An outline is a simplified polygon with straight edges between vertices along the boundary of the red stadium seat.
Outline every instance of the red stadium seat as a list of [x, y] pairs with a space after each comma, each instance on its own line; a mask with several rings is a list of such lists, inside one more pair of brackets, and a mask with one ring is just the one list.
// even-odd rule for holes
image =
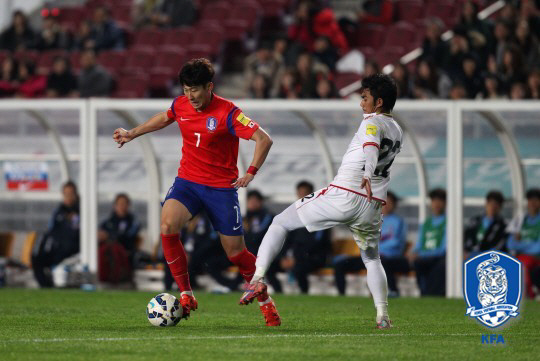
[[122, 51], [102, 51], [98, 56], [98, 63], [105, 68], [111, 73], [115, 75], [120, 73], [124, 67], [126, 60], [126, 52]]
[[220, 52], [224, 38], [224, 31], [222, 27], [212, 26], [205, 26], [202, 23], [199, 29], [198, 27], [194, 33], [192, 41], [193, 44], [202, 44], [209, 45], [212, 50], [212, 55], [216, 55]]
[[13, 56], [17, 61], [28, 61], [36, 63], [40, 53], [34, 50], [19, 50], [14, 53]]
[[146, 75], [139, 75], [135, 76], [126, 76], [119, 78], [116, 84], [116, 89], [113, 94], [114, 97], [121, 98], [141, 98], [146, 96], [147, 90], [149, 82], [149, 77]]
[[162, 31], [154, 29], [145, 29], [134, 34], [134, 45], [138, 46], [140, 45], [154, 47], [159, 45], [163, 43], [165, 35], [166, 34]]
[[179, 46], [185, 48], [192, 43], [192, 40], [195, 32], [194, 28], [187, 27], [185, 28], [176, 29], [167, 31], [164, 36], [163, 43], [167, 45], [172, 45]]
[[366, 61], [373, 60], [374, 60], [375, 55], [375, 51], [373, 48], [369, 47], [361, 47], [357, 49], [363, 54]]
[[285, 11], [285, 9], [287, 1], [283, 0], [263, 0], [258, 2], [261, 7], [262, 11], [262, 15], [267, 18], [270, 17], [281, 17]]
[[69, 59], [71, 67], [71, 68], [74, 72], [78, 72], [80, 68], [80, 52], [76, 51], [69, 53]]
[[359, 74], [355, 73], [337, 73], [335, 76], [335, 80], [334, 82], [338, 90], [356, 81], [361, 80], [361, 76]]
[[111, 7], [112, 18], [122, 25], [127, 25], [131, 24], [132, 9], [132, 5], [115, 4], [113, 7]]
[[393, 63], [398, 61], [405, 53], [404, 47], [385, 47], [376, 53], [375, 58], [381, 69], [385, 66]]
[[452, 27], [456, 23], [457, 5], [452, 3], [440, 2], [431, 2], [427, 4], [425, 12], [425, 17], [437, 17], [441, 19], [445, 23], [448, 28]]
[[187, 56], [185, 51], [181, 50], [182, 51], [176, 51], [163, 50], [159, 51], [155, 60], [154, 68], [160, 68], [173, 69], [173, 71], [177, 73], [182, 65], [187, 60]]
[[395, 3], [397, 14], [398, 19], [402, 21], [407, 21], [412, 22], [418, 19], [423, 18], [424, 8], [422, 1], [406, 0], [400, 0]]
[[201, 44], [191, 44], [186, 50], [186, 59], [203, 58], [207, 58], [211, 57], [212, 51], [211, 47], [209, 45]]
[[58, 16], [58, 20], [60, 24], [67, 23], [76, 25], [81, 22], [86, 17], [86, 9], [81, 6], [79, 7], [69, 7], [61, 8]]
[[384, 46], [386, 47], [399, 46], [405, 48], [405, 50], [409, 50], [415, 45], [416, 37], [416, 28], [411, 24], [403, 21], [394, 24], [390, 26], [387, 30], [386, 39], [385, 37]]
[[255, 25], [259, 19], [259, 17], [262, 13], [261, 9], [259, 5], [256, 1], [250, 0], [235, 1], [233, 9], [230, 12], [230, 19], [238, 20], [245, 20], [248, 24], [248, 30], [252, 30]]
[[225, 39], [228, 41], [232, 41], [243, 40], [249, 28], [249, 24], [246, 20], [229, 19], [224, 23], [225, 27]]
[[375, 24], [363, 24], [358, 27], [356, 34], [356, 40], [357, 38], [356, 47], [370, 47], [375, 49], [380, 47], [384, 40], [385, 32], [385, 27], [381, 25]]
[[[205, 5], [201, 13], [201, 23], [204, 23], [205, 20], [212, 19], [223, 19], [223, 14], [229, 14], [231, 7], [230, 3], [226, 1], [219, 1], [213, 2]], [[219, 15], [219, 17], [215, 16]]]
[[153, 65], [154, 58], [154, 54], [149, 51], [136, 50], [129, 51], [127, 56], [125, 65], [121, 71], [125, 74], [130, 74], [144, 72], [151, 68]]

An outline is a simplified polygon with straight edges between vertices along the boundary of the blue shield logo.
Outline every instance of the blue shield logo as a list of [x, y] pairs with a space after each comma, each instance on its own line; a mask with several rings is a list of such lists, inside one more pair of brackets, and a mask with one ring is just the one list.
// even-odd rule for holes
[[496, 251], [488, 251], [468, 260], [464, 265], [464, 293], [467, 306], [466, 315], [476, 319], [487, 327], [494, 328], [501, 326], [511, 318], [517, 316], [522, 295], [522, 267], [521, 262], [506, 254]]
[[208, 116], [206, 123], [207, 129], [211, 132], [215, 131], [217, 127], [217, 123], [218, 123], [216, 118], [212, 116], [210, 116], [209, 118]]

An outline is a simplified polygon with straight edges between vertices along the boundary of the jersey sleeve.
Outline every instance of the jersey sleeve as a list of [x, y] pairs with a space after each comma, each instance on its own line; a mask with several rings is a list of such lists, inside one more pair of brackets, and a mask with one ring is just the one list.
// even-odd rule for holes
[[382, 130], [377, 124], [370, 119], [366, 119], [361, 123], [359, 132], [360, 140], [364, 148], [365, 147], [371, 145], [376, 147], [380, 150], [380, 144], [382, 136], [381, 135]]
[[244, 114], [241, 109], [234, 106], [229, 112], [227, 116], [227, 125], [229, 133], [236, 136], [240, 138], [249, 140], [255, 132], [259, 127], [259, 125]]
[[167, 117], [170, 119], [175, 119], [176, 117], [176, 113], [175, 104], [178, 98], [175, 98], [172, 103], [170, 107], [167, 111]]

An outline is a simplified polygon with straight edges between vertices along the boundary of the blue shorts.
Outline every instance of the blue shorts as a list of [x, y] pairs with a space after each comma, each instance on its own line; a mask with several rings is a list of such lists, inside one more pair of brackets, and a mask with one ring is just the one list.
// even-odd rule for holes
[[169, 190], [167, 195], [163, 204], [169, 199], [174, 199], [179, 201], [188, 209], [193, 217], [203, 208], [208, 216], [213, 226], [214, 230], [224, 235], [234, 236], [243, 234], [242, 218], [238, 198], [237, 190], [234, 188], [217, 188], [203, 185], [180, 178], [176, 177], [174, 184]]

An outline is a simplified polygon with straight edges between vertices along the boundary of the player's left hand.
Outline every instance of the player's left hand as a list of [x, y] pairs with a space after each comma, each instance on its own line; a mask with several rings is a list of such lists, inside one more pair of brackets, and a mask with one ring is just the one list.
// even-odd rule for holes
[[238, 188], [243, 187], [247, 187], [250, 182], [254, 179], [254, 175], [247, 173], [246, 175], [238, 179], [234, 182], [232, 183], [232, 187], [233, 186], [238, 189]]
[[368, 202], [371, 202], [372, 200], [372, 195], [371, 184], [371, 180], [367, 178], [363, 178], [362, 180], [361, 187], [359, 188], [363, 189], [365, 188], [367, 195]]

